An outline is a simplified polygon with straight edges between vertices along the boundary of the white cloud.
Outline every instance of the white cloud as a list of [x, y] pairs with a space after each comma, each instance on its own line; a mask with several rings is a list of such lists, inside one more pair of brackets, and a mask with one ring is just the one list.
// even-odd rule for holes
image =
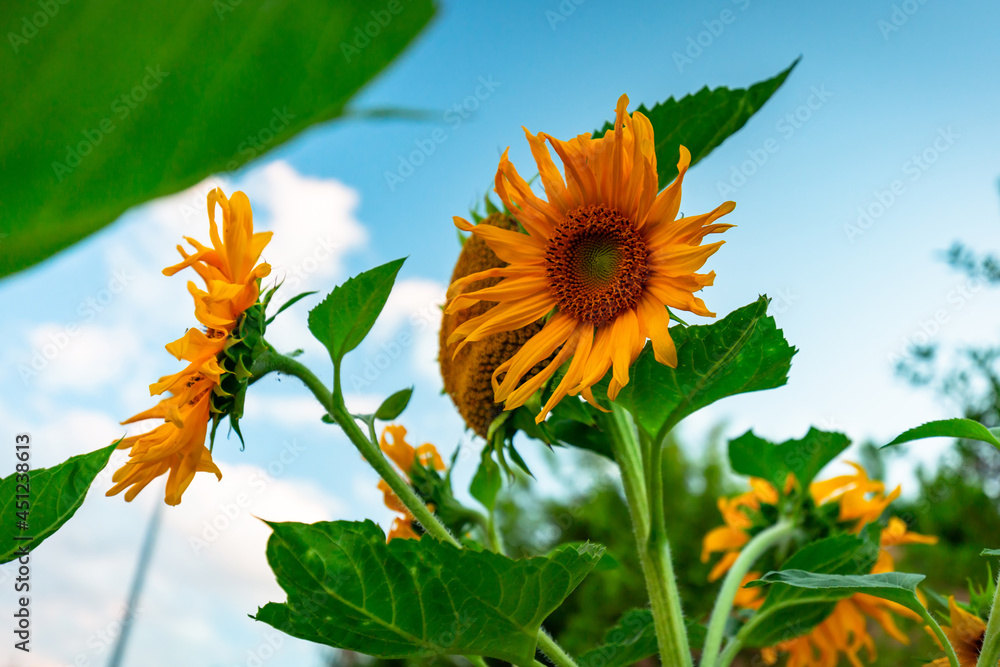
[[366, 342], [373, 354], [384, 353], [391, 357], [405, 350], [412, 361], [413, 367], [425, 380], [441, 383], [437, 362], [438, 352], [438, 339], [442, 314], [441, 307], [445, 300], [446, 286], [438, 282], [421, 278], [411, 278], [397, 282], [375, 326]]

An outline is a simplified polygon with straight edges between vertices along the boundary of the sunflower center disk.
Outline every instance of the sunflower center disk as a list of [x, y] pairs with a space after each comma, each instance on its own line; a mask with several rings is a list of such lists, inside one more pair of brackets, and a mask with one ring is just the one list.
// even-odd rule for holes
[[546, 251], [546, 271], [551, 292], [558, 302], [560, 310], [580, 320], [599, 326], [612, 321], [622, 312], [636, 307], [642, 294], [649, 272], [646, 261], [648, 250], [632, 222], [614, 210], [601, 205], [584, 206], [569, 213], [550, 241]]

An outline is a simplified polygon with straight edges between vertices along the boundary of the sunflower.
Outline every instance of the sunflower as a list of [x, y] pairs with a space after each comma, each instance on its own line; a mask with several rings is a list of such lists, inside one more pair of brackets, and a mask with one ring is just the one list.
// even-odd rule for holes
[[[735, 206], [728, 201], [710, 213], [677, 219], [683, 178], [690, 164], [690, 153], [681, 145], [677, 179], [659, 195], [652, 125], [642, 113], [627, 114], [628, 97], [624, 95], [618, 101], [614, 126], [597, 139], [586, 133], [564, 142], [544, 133], [525, 132], [548, 200], [537, 197], [503, 152], [495, 178], [495, 191], [523, 228], [524, 233], [469, 222], [456, 216], [454, 224], [482, 239], [507, 266], [476, 272], [452, 283], [446, 313], [456, 313], [486, 300], [497, 305], [457, 326], [446, 342], [460, 342], [454, 354], [469, 344], [500, 332], [516, 330], [546, 318], [543, 328], [492, 373], [494, 398], [509, 410], [524, 404], [567, 360], [571, 363], [537, 416], [539, 423], [564, 396], [579, 394], [596, 406], [591, 387], [613, 369], [607, 396], [613, 400], [629, 380], [629, 368], [649, 338], [657, 361], [675, 368], [678, 356], [668, 329], [670, 318], [666, 306], [705, 316], [715, 316], [694, 293], [713, 283], [715, 273], [696, 273], [723, 242], [700, 245], [707, 234], [723, 232], [733, 225], [714, 223]], [[465, 292], [466, 285], [489, 278], [500, 278], [496, 284]], [[551, 158], [546, 140], [564, 164], [565, 181]], [[544, 362], [543, 370], [526, 379], [531, 369]]]
[[[867, 619], [874, 619], [888, 635], [906, 645], [910, 639], [897, 627], [894, 615], [920, 620], [916, 614], [902, 606], [873, 596], [857, 594], [838, 602], [828, 617], [805, 634], [762, 649], [761, 656], [766, 665], [776, 664], [781, 653], [788, 654], [787, 667], [836, 667], [843, 655], [855, 667], [862, 667], [861, 652], [865, 651], [870, 660], [876, 660], [875, 644], [867, 630]], [[732, 498], [720, 498], [718, 503], [725, 525], [708, 532], [703, 541], [702, 561], [707, 562], [713, 553], [722, 552], [723, 556], [710, 571], [709, 580], [714, 581], [722, 577], [731, 567], [748, 541], [762, 505], [777, 505], [778, 492], [768, 481], [750, 478], [751, 490]], [[869, 478], [861, 466], [848, 462], [855, 470], [854, 474], [840, 476], [810, 484], [810, 494], [817, 507], [837, 502], [837, 520], [851, 533], [860, 533], [866, 525], [879, 519], [887, 507], [900, 493], [899, 487], [886, 496], [884, 485]], [[894, 571], [894, 562], [890, 549], [903, 544], [935, 544], [938, 538], [910, 532], [904, 521], [893, 516], [881, 533], [879, 556], [869, 572], [874, 574]], [[760, 589], [740, 589], [733, 606], [758, 610], [764, 599]], [[794, 486], [794, 479], [790, 478], [784, 488], [786, 495]], [[751, 572], [744, 579], [744, 583], [760, 577]]]
[[[983, 645], [986, 629], [986, 623], [976, 615], [968, 612], [957, 604], [955, 598], [949, 597], [950, 625], [942, 628], [955, 651], [958, 658], [960, 667], [976, 667]], [[948, 667], [950, 663], [947, 657], [941, 657], [927, 664], [927, 667]], [[934, 637], [940, 646], [939, 640], [931, 633]]]
[[[432, 467], [437, 470], [444, 471], [446, 466], [433, 444], [427, 443], [415, 448], [406, 442], [406, 428], [399, 425], [386, 425], [380, 438], [380, 449], [399, 469], [409, 480], [414, 466]], [[419, 539], [419, 535], [414, 529], [415, 519], [408, 509], [385, 481], [380, 479], [377, 487], [383, 492], [385, 505], [402, 516], [395, 518], [387, 537], [387, 542], [396, 539]]]
[[[492, 375], [499, 366], [514, 355], [522, 346], [542, 329], [542, 322], [532, 323], [518, 329], [499, 332], [464, 346], [453, 355], [449, 351], [448, 339], [456, 328], [472, 317], [479, 316], [494, 306], [490, 302], [482, 301], [462, 311], [446, 313], [443, 317], [439, 340], [439, 362], [445, 390], [452, 399], [467, 426], [482, 438], [487, 438], [489, 428], [494, 419], [503, 411], [502, 406], [493, 401]], [[474, 236], [465, 240], [450, 281], [455, 282], [473, 273], [507, 266], [481, 238]], [[519, 228], [515, 219], [501, 213], [493, 213], [479, 224], [514, 232]], [[499, 282], [499, 278], [488, 278], [478, 282], [465, 285], [467, 289], [493, 286]], [[528, 377], [541, 370], [540, 365], [528, 372]]]
[[[227, 375], [233, 372], [223, 353], [237, 341], [233, 338], [246, 311], [259, 302], [259, 279], [270, 274], [270, 265], [257, 262], [272, 233], [254, 233], [250, 203], [244, 192], [236, 192], [230, 200], [217, 188], [208, 194], [209, 229], [212, 247], [207, 247], [192, 238], [185, 238], [196, 250], [191, 255], [178, 245], [183, 261], [162, 271], [168, 277], [191, 266], [205, 282], [206, 292], [189, 281], [188, 288], [194, 300], [196, 318], [204, 328], [189, 328], [182, 337], [166, 346], [167, 352], [188, 363], [188, 367], [149, 386], [151, 395], [170, 394], [155, 406], [122, 422], [127, 424], [147, 419], [161, 419], [164, 423], [149, 432], [124, 438], [118, 445], [118, 449], [129, 449], [129, 459], [113, 476], [114, 485], [107, 493], [108, 497], [126, 490], [125, 499], [130, 501], [155, 478], [168, 473], [164, 502], [176, 506], [197, 472], [212, 472], [221, 480], [221, 473], [205, 444], [209, 421], [219, 416], [231, 395], [222, 387]], [[215, 205], [222, 207], [223, 221], [221, 238], [215, 220]]]

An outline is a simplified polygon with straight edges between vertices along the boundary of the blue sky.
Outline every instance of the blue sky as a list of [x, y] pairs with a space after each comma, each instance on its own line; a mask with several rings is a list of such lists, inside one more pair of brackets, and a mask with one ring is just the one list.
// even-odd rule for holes
[[[982, 2], [764, 3], [750, 0], [685, 3], [536, 2], [449, 3], [409, 51], [355, 100], [356, 109], [401, 106], [428, 111], [426, 121], [345, 121], [312, 129], [220, 183], [249, 193], [258, 225], [277, 232], [268, 259], [288, 279], [287, 297], [302, 288], [328, 290], [348, 276], [399, 256], [408, 256], [398, 289], [369, 340], [347, 360], [348, 397], [360, 412], [400, 387], [417, 384], [415, 398], [403, 420], [417, 442], [431, 441], [449, 453], [464, 436], [435, 370], [437, 309], [459, 248], [450, 216], [465, 214], [488, 190], [504, 147], [524, 174], [534, 170], [520, 126], [565, 137], [592, 130], [608, 119], [623, 91], [638, 106], [720, 85], [742, 87], [774, 75], [801, 55], [802, 61], [783, 87], [746, 127], [693, 169], [685, 183], [683, 212], [706, 212], [727, 198], [738, 202], [724, 248], [709, 261], [719, 277], [703, 298], [720, 316], [767, 293], [788, 340], [799, 348], [787, 388], [727, 400], [694, 416], [682, 431], [694, 452], [711, 426], [725, 419], [727, 437], [751, 427], [775, 440], [801, 436], [811, 424], [882, 441], [923, 420], [954, 415], [956, 407], [895, 380], [890, 358], [924, 336], [948, 344], [990, 339], [1000, 325], [997, 296], [946, 269], [937, 254], [958, 238], [983, 251], [998, 251], [998, 91], [992, 78], [1000, 51], [993, 34], [1000, 7]], [[124, 432], [116, 422], [150, 405], [146, 385], [177, 367], [162, 347], [193, 322], [183, 278], [161, 276], [183, 234], [205, 238], [204, 186], [130, 211], [119, 222], [47, 263], [1, 283], [0, 422], [34, 435], [39, 467], [94, 449]], [[169, 511], [127, 664], [242, 665], [269, 643], [268, 629], [245, 618], [258, 604], [281, 598], [262, 561], [266, 531], [252, 516], [301, 520], [374, 518], [387, 523], [372, 473], [342, 436], [318, 420], [321, 414], [295, 380], [270, 378], [253, 387], [244, 426], [246, 451], [233, 438], [215, 443], [226, 477], [197, 479], [180, 507]], [[107, 655], [95, 633], [114, 628], [154, 494], [132, 503], [104, 498], [102, 480], [69, 526], [36, 553], [39, 653], [32, 665], [67, 664], [80, 655], [100, 665]], [[283, 349], [305, 348], [305, 363], [329, 374], [329, 360], [303, 327], [309, 300], [280, 318], [268, 337]], [[317, 650], [286, 638], [268, 664], [318, 664]], [[59, 349], [35, 377], [18, 373], [47, 344]], [[458, 479], [467, 481], [479, 446], [466, 438]], [[909, 451], [908, 463], [936, 460], [942, 444]], [[226, 527], [199, 549], [213, 522]], [[892, 478], [906, 482], [912, 466], [901, 466]], [[542, 476], [546, 490], [559, 493], [558, 481]], [[141, 647], [156, 646], [152, 663]]]

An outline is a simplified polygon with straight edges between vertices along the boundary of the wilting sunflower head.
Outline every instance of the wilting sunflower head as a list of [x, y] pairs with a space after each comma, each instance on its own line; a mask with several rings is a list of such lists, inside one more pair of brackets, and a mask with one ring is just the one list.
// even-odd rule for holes
[[[566, 361], [569, 367], [538, 415], [539, 423], [564, 396], [580, 394], [596, 406], [590, 388], [613, 369], [608, 394], [612, 401], [629, 379], [629, 368], [649, 338], [658, 362], [676, 367], [677, 354], [670, 335], [668, 307], [714, 317], [694, 293], [713, 283], [715, 273], [696, 273], [723, 242], [701, 245], [706, 235], [721, 232], [733, 226], [714, 222], [735, 208], [729, 201], [707, 214], [677, 219], [683, 178], [690, 163], [690, 153], [681, 146], [677, 179], [659, 194], [652, 124], [642, 113], [627, 114], [627, 96], [619, 98], [614, 127], [595, 139], [586, 133], [568, 141], [525, 131], [547, 198], [538, 197], [503, 153], [497, 173], [495, 190], [525, 232], [454, 218], [457, 226], [483, 240], [505, 266], [486, 268], [453, 280], [446, 314], [455, 314], [487, 301], [496, 305], [482, 312], [473, 312], [449, 334], [446, 344], [458, 343], [453, 354], [459, 355], [464, 347], [494, 335], [539, 323], [544, 326], [491, 373], [495, 399], [510, 410], [524, 404]], [[564, 175], [559, 172], [549, 152], [549, 145], [562, 160]], [[541, 363], [541, 372], [530, 373]]]
[[[787, 667], [836, 667], [844, 656], [854, 665], [861, 665], [862, 650], [870, 662], [876, 660], [875, 643], [867, 629], [867, 619], [874, 619], [888, 635], [905, 644], [910, 640], [896, 625], [896, 615], [919, 621], [918, 615], [900, 605], [867, 595], [857, 594], [838, 602], [828, 617], [805, 634], [763, 649], [760, 656], [767, 665], [776, 664], [781, 654], [787, 654]], [[862, 466], [849, 462], [855, 473], [812, 483], [809, 488], [809, 500], [806, 507], [817, 515], [804, 520], [811, 526], [825, 526], [818, 535], [810, 535], [810, 539], [820, 539], [834, 534], [859, 533], [868, 525], [878, 520], [892, 501], [899, 495], [899, 487], [886, 496], [883, 483], [869, 479]], [[703, 540], [702, 561], [708, 563], [712, 554], [721, 552], [722, 556], [708, 575], [711, 582], [719, 579], [731, 568], [754, 533], [769, 524], [778, 514], [777, 506], [780, 499], [798, 491], [795, 479], [790, 476], [781, 493], [765, 480], [751, 478], [751, 490], [731, 498], [720, 498], [718, 503], [725, 525], [711, 530]], [[904, 544], [935, 544], [938, 538], [910, 532], [905, 522], [893, 516], [880, 534], [880, 551], [869, 573], [882, 573], [895, 571], [891, 549]], [[760, 588], [741, 589], [734, 603], [737, 608], [758, 609], [765, 601]], [[783, 564], [775, 562], [775, 570]]]
[[[380, 449], [399, 469], [409, 481], [422, 469], [430, 468], [434, 470], [443, 471], [446, 467], [434, 445], [427, 443], [415, 448], [406, 441], [406, 428], [400, 425], [386, 425], [380, 438]], [[397, 539], [419, 539], [418, 527], [413, 516], [396, 494], [384, 480], [380, 480], [377, 487], [383, 492], [384, 502], [387, 507], [400, 515], [393, 522], [386, 541]]]
[[[950, 626], [943, 626], [942, 629], [955, 651], [958, 658], [960, 667], [976, 667], [983, 645], [986, 628], [986, 622], [974, 614], [967, 611], [957, 604], [954, 596], [949, 596], [949, 604]], [[948, 667], [950, 663], [947, 657], [941, 657], [927, 664], [927, 667]], [[940, 641], [928, 627], [928, 632], [941, 647]]]
[[[106, 494], [115, 495], [126, 489], [125, 500], [130, 501], [154, 479], [169, 472], [165, 495], [166, 504], [177, 505], [196, 472], [211, 472], [221, 479], [221, 472], [214, 463], [205, 442], [209, 421], [213, 421], [213, 433], [222, 417], [229, 416], [236, 431], [254, 352], [263, 344], [263, 305], [259, 303], [260, 289], [259, 280], [270, 273], [269, 264], [257, 262], [272, 233], [254, 233], [249, 201], [244, 193], [238, 191], [228, 200], [219, 188], [208, 194], [209, 229], [212, 246], [208, 247], [191, 238], [185, 238], [196, 249], [192, 255], [178, 245], [183, 261], [162, 271], [168, 277], [187, 267], [194, 268], [205, 283], [205, 292], [189, 281], [188, 288], [195, 301], [195, 316], [204, 328], [191, 328], [179, 339], [167, 345], [166, 349], [178, 359], [188, 362], [188, 367], [149, 386], [151, 395], [170, 394], [154, 407], [123, 422], [130, 423], [146, 419], [161, 419], [164, 423], [149, 432], [123, 439], [117, 448], [130, 450], [129, 459], [113, 476], [114, 485]], [[215, 219], [216, 204], [223, 210], [223, 228], [220, 236]]]
[[[452, 399], [468, 427], [481, 437], [486, 438], [490, 424], [503, 411], [503, 405], [494, 402], [492, 378], [495, 370], [519, 351], [543, 327], [539, 321], [517, 329], [502, 331], [470, 343], [455, 351], [455, 344], [449, 345], [448, 340], [456, 328], [472, 318], [483, 314], [493, 307], [492, 303], [481, 301], [464, 310], [447, 312], [443, 316], [439, 340], [439, 360], [445, 390]], [[453, 283], [473, 274], [507, 266], [479, 236], [472, 236], [464, 243], [451, 278]], [[509, 216], [496, 212], [479, 224], [509, 231], [518, 231], [518, 222]], [[499, 282], [500, 278], [487, 278], [464, 286], [466, 291], [492, 286]]]

